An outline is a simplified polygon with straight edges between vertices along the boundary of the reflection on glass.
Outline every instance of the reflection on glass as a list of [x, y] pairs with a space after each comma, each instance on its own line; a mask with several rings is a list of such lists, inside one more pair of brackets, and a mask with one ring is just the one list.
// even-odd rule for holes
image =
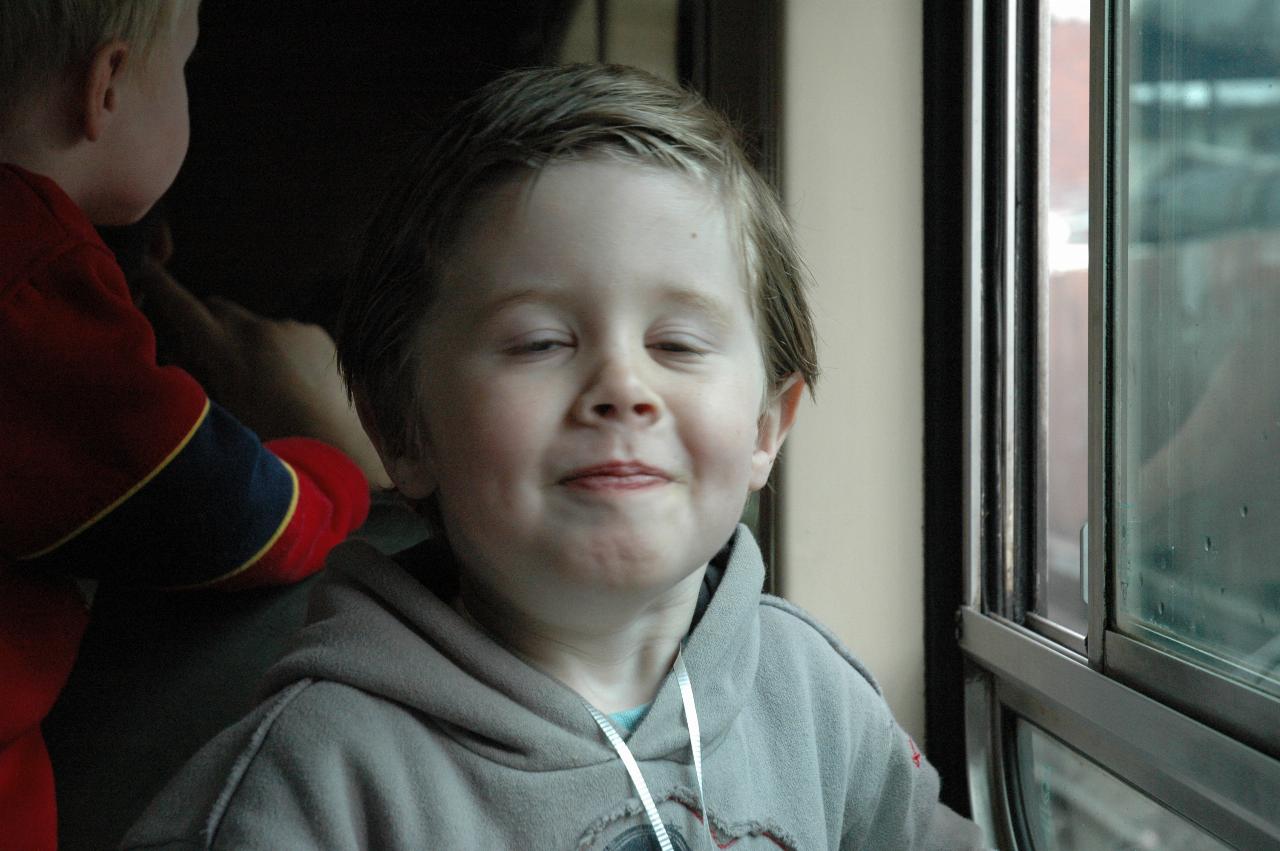
[[1048, 162], [1047, 183], [1042, 201], [1042, 236], [1040, 242], [1040, 285], [1044, 290], [1045, 426], [1045, 475], [1044, 564], [1038, 582], [1036, 611], [1082, 635], [1086, 632], [1088, 613], [1080, 581], [1080, 530], [1087, 517], [1088, 429], [1088, 346], [1089, 4], [1080, 0], [1052, 0], [1047, 5], [1047, 62], [1043, 62], [1046, 127], [1042, 128]]
[[1027, 721], [1019, 721], [1017, 728], [1019, 763], [1018, 781], [1023, 813], [1033, 848], [1037, 851], [1127, 851], [1140, 849], [1154, 851], [1209, 851], [1228, 848], [1187, 820], [1165, 808]]
[[1280, 2], [1205, 3], [1194, 0], [1133, 0], [1130, 9], [1127, 268], [1118, 285], [1117, 400], [1118, 527], [1117, 618], [1121, 631], [1280, 694], [1280, 333]]

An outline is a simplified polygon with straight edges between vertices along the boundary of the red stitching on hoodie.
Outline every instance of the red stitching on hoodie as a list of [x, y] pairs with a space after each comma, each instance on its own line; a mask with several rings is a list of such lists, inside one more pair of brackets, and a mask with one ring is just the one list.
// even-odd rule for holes
[[[779, 838], [765, 829], [755, 834], [749, 833], [745, 835], [755, 835], [769, 840], [785, 851], [792, 851], [794, 850]], [[714, 828], [708, 826], [708, 832], [717, 847], [723, 849], [729, 848], [735, 845], [744, 837], [740, 836], [733, 837], [726, 842], [722, 842], [716, 837]], [[688, 802], [676, 797], [670, 799], [679, 803], [691, 812], [695, 819], [702, 823], [702, 813]]]

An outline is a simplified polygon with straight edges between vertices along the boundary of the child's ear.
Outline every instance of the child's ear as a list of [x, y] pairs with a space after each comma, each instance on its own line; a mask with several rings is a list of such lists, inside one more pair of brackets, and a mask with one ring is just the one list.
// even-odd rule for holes
[[388, 458], [380, 453], [385, 468], [397, 491], [405, 497], [414, 500], [424, 499], [432, 494], [436, 488], [435, 477], [427, 461], [421, 458], [406, 456]]
[[89, 141], [97, 141], [118, 107], [118, 88], [124, 74], [129, 54], [128, 43], [118, 40], [112, 40], [101, 45], [94, 51], [80, 89], [79, 106], [80, 130]]
[[765, 486], [777, 455], [796, 418], [800, 401], [806, 386], [800, 373], [792, 373], [774, 392], [759, 422], [756, 447], [752, 457], [751, 491], [757, 491]]
[[406, 498], [420, 500], [430, 495], [436, 488], [435, 477], [430, 465], [419, 450], [415, 448], [408, 452], [389, 452], [371, 408], [365, 399], [357, 395], [355, 401], [357, 414], [395, 488]]

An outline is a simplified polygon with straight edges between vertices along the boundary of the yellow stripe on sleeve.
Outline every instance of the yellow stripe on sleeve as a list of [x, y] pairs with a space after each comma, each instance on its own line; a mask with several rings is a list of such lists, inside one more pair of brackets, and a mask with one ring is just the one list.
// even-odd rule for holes
[[300, 486], [297, 474], [293, 467], [282, 459], [278, 459], [288, 472], [292, 482], [292, 494], [289, 506], [284, 517], [271, 537], [245, 562], [228, 572], [216, 578], [188, 585], [174, 586], [164, 586], [165, 590], [178, 591], [196, 590], [210, 587], [226, 581], [238, 575], [252, 567], [274, 546], [290, 523], [296, 511], [300, 496]]
[[75, 529], [52, 544], [36, 552], [19, 557], [18, 562], [36, 559], [51, 553], [85, 532], [107, 516], [156, 477], [162, 471], [183, 451], [204, 422], [210, 412], [210, 400], [206, 397], [203, 409], [190, 430], [170, 453], [151, 471], [106, 507]]

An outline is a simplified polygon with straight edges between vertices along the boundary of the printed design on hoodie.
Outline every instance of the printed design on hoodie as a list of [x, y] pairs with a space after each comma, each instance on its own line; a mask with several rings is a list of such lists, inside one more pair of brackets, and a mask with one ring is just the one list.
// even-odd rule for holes
[[[631, 827], [605, 846], [604, 851], [650, 851], [657, 848], [657, 841], [654, 836], [653, 829], [646, 825]], [[680, 832], [674, 825], [664, 822], [669, 837], [674, 851], [689, 851], [690, 847]]]
[[[627, 805], [598, 822], [581, 837], [577, 846], [580, 851], [656, 851], [659, 847], [652, 829], [644, 819], [644, 813], [638, 801], [632, 799]], [[708, 815], [713, 827], [716, 848], [738, 851], [796, 851], [797, 846], [780, 838], [785, 833], [780, 829], [756, 820], [727, 825], [709, 809]], [[706, 831], [702, 824], [700, 810], [693, 795], [685, 790], [677, 789], [669, 796], [657, 802], [664, 815], [663, 821], [675, 851], [707, 847]], [[673, 813], [667, 808], [676, 803], [682, 809]]]

